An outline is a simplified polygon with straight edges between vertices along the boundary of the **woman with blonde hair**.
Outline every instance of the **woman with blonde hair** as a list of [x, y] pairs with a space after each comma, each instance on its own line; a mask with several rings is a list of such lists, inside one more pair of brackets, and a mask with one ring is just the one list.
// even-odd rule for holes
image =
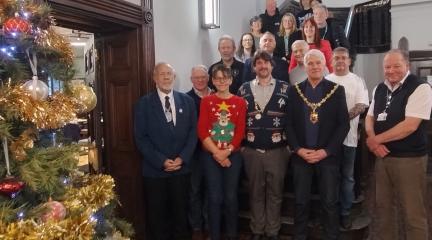
[[289, 63], [291, 54], [291, 46], [294, 41], [302, 39], [301, 32], [297, 29], [295, 16], [291, 13], [285, 13], [282, 17], [278, 34], [276, 41], [277, 46], [274, 54], [279, 57], [285, 60]]

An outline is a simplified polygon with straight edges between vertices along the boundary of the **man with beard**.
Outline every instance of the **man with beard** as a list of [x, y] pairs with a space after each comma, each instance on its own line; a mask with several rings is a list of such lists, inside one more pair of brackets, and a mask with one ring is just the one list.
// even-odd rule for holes
[[[222, 64], [227, 67], [231, 69], [232, 80], [232, 84], [230, 86], [230, 93], [236, 94], [239, 88], [242, 84], [243, 75], [244, 67], [244, 63], [243, 63], [234, 58], [236, 48], [234, 39], [228, 35], [224, 35], [219, 39], [218, 46], [218, 50], [221, 56], [221, 60], [211, 65], [209, 69], [208, 74], [211, 76], [212, 71], [214, 67], [219, 64]], [[216, 90], [212, 82], [213, 81], [209, 81], [209, 87], [214, 90]]]
[[287, 116], [286, 109], [288, 99], [287, 92], [289, 86], [286, 82], [273, 78], [271, 74], [274, 65], [271, 55], [267, 52], [263, 50], [258, 50], [252, 60], [256, 77], [255, 79], [242, 85], [238, 93], [248, 102], [246, 132], [247, 137], [242, 152], [244, 160], [245, 169], [249, 182], [249, 195], [251, 210], [251, 218], [250, 227], [253, 233], [251, 239], [255, 240], [264, 239], [264, 234], [269, 239], [274, 240], [279, 239], [278, 235], [281, 224], [280, 214], [282, 199], [284, 178], [289, 156], [289, 152], [284, 131]]
[[[271, 74], [274, 78], [289, 83], [288, 66], [287, 62], [278, 57], [273, 55], [276, 45], [275, 35], [269, 32], [265, 32], [260, 39], [260, 49], [266, 52], [270, 55], [273, 62], [273, 66]], [[256, 77], [252, 64], [252, 59], [247, 59], [244, 65], [245, 67], [244, 71], [243, 82], [248, 82], [252, 80]]]

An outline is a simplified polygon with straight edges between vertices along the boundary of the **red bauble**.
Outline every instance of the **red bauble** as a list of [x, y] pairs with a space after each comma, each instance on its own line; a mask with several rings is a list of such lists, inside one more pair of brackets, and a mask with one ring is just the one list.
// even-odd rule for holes
[[47, 212], [43, 215], [41, 216], [41, 220], [44, 222], [48, 222], [46, 221], [51, 220], [58, 221], [64, 219], [66, 215], [66, 209], [62, 203], [57, 201], [50, 201], [46, 203], [43, 205], [47, 208]]
[[13, 177], [9, 177], [0, 181], [0, 193], [1, 193], [8, 196], [13, 198], [19, 191], [21, 191], [25, 184], [24, 182], [17, 179]]
[[18, 33], [23, 33], [25, 34], [30, 33], [31, 29], [31, 24], [26, 20], [20, 17], [14, 17], [6, 20], [3, 25], [3, 29], [5, 34]]

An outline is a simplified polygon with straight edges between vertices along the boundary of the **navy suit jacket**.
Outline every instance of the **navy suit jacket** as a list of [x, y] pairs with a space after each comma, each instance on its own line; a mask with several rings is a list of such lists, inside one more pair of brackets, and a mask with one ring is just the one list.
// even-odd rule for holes
[[[273, 62], [274, 61], [275, 65], [273, 66], [272, 75], [273, 78], [289, 83], [288, 65], [287, 62], [278, 57], [274, 56], [272, 58]], [[245, 61], [244, 66], [243, 79], [243, 83], [248, 82], [256, 78], [256, 75], [253, 69], [252, 62], [252, 58], [250, 58]]]
[[[349, 118], [345, 96], [345, 91], [343, 86], [339, 86], [335, 92], [322, 106], [318, 108], [319, 118], [319, 131], [318, 136], [317, 149], [323, 149], [327, 151], [329, 155], [327, 158], [319, 162], [319, 164], [339, 164], [340, 160], [339, 158], [342, 148], [343, 142], [349, 130]], [[295, 86], [292, 86], [288, 91], [288, 102], [287, 106], [288, 118], [286, 128], [286, 134], [289, 146], [295, 151], [306, 146], [305, 130], [306, 132], [304, 102], [297, 92]], [[321, 84], [323, 84], [323, 89], [324, 97], [332, 88], [336, 84], [328, 80], [323, 79]], [[308, 164], [301, 157], [294, 153], [292, 160], [294, 164]], [[306, 83], [307, 79], [299, 84], [299, 87], [304, 94], [305, 91]]]
[[[182, 93], [174, 91], [173, 93], [176, 115], [176, 124], [174, 127], [167, 122], [160, 99], [156, 91], [140, 98], [135, 107], [134, 130], [136, 144], [143, 157], [142, 171], [144, 177], [167, 177], [175, 175], [185, 174], [189, 172], [189, 166], [197, 141], [197, 116], [195, 104], [192, 98]], [[166, 159], [174, 159], [179, 156], [183, 161], [182, 169], [174, 172], [165, 172], [163, 165]]]

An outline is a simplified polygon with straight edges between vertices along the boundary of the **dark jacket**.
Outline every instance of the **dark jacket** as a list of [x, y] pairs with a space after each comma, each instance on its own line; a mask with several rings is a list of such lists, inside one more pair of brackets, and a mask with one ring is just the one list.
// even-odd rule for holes
[[[317, 145], [316, 149], [325, 149], [329, 155], [318, 164], [338, 164], [343, 142], [349, 130], [349, 119], [344, 88], [340, 85], [335, 92], [322, 106], [318, 108], [319, 120], [319, 131]], [[289, 99], [287, 108], [288, 116], [286, 128], [286, 134], [288, 143], [292, 150], [297, 151], [298, 149], [306, 146], [305, 130], [305, 113], [304, 102], [297, 92], [296, 87], [291, 87], [288, 92], [288, 99]], [[324, 78], [320, 84], [323, 84], [323, 96], [325, 96], [334, 86], [336, 84]], [[293, 154], [293, 164], [309, 164], [296, 154]], [[304, 94], [307, 79], [299, 84], [300, 89]]]
[[[167, 123], [163, 108], [157, 92], [155, 91], [139, 99], [135, 107], [134, 126], [134, 132], [136, 144], [143, 157], [142, 163], [142, 172], [144, 177], [169, 177], [175, 175], [185, 174], [189, 172], [189, 164], [197, 142], [197, 117], [195, 103], [190, 97], [185, 94], [174, 91], [173, 93], [176, 113], [176, 124], [174, 127]], [[183, 161], [182, 169], [174, 172], [165, 172], [163, 165], [166, 159], [174, 159], [179, 156]]]
[[262, 14], [260, 14], [260, 17], [262, 21], [262, 32], [264, 33], [268, 31], [272, 33], [276, 36], [278, 31], [279, 31], [279, 28], [281, 20], [281, 16], [278, 8], [276, 8], [275, 15], [271, 16], [268, 15], [267, 10]]

